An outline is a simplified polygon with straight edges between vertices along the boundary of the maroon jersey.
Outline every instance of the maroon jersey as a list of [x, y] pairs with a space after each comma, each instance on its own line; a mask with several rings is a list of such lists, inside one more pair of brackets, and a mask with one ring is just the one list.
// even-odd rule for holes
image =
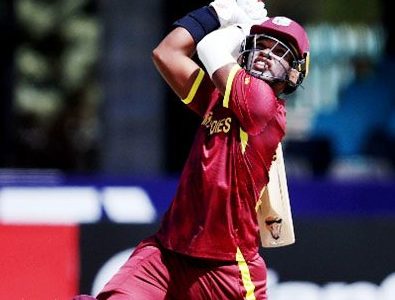
[[221, 260], [236, 260], [236, 254], [241, 252], [246, 260], [252, 259], [258, 251], [260, 241], [255, 207], [261, 192], [268, 181], [268, 172], [277, 146], [285, 134], [285, 111], [284, 102], [276, 97], [270, 86], [265, 82], [250, 75], [236, 66], [229, 75], [227, 89], [224, 97], [213, 86], [209, 78], [201, 70], [187, 98], [182, 101], [202, 117], [202, 121], [180, 179], [178, 189], [169, 209], [164, 216], [157, 236], [164, 247], [189, 256]]

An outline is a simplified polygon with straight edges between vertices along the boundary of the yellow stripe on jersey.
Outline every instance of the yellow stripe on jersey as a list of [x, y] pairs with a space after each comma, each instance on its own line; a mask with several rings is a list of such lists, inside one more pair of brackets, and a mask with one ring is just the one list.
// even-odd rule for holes
[[187, 104], [191, 103], [194, 98], [199, 87], [204, 77], [205, 73], [201, 68], [200, 68], [197, 76], [189, 92], [188, 96], [184, 99], [182, 99], [183, 104]]
[[237, 248], [236, 259], [240, 271], [243, 284], [244, 287], [246, 291], [246, 294], [244, 299], [249, 300], [256, 300], [256, 298], [254, 294], [255, 287], [252, 281], [247, 263], [244, 258], [239, 248]]
[[240, 128], [240, 138], [241, 142], [242, 154], [244, 154], [247, 146], [248, 144], [248, 134]]
[[266, 187], [267, 186], [264, 186], [260, 193], [259, 198], [257, 202], [255, 207], [255, 211], [258, 212], [259, 209], [262, 204], [262, 197], [265, 191]]
[[227, 108], [228, 108], [231, 89], [232, 84], [234, 77], [236, 73], [240, 68], [241, 67], [237, 64], [235, 64], [232, 68], [228, 76], [226, 86], [225, 94], [223, 100], [223, 106]]

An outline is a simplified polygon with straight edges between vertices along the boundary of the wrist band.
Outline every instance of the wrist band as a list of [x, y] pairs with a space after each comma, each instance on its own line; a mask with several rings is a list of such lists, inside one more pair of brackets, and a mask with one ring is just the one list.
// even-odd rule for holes
[[208, 5], [203, 7], [195, 10], [189, 13], [185, 16], [175, 22], [173, 25], [176, 26], [185, 28], [191, 35], [196, 44], [201, 40], [204, 36], [220, 27], [220, 23], [216, 14]]
[[236, 25], [232, 25], [218, 30], [206, 36], [197, 46], [197, 53], [200, 60], [203, 64], [211, 79], [213, 74], [217, 70], [226, 65], [232, 63], [236, 64], [237, 60], [233, 55], [240, 49], [240, 45], [245, 36], [242, 27]]

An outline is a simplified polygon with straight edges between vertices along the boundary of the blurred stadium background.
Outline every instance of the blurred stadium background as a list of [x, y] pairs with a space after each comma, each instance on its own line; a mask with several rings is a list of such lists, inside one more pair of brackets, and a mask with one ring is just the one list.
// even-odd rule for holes
[[[3, 41], [0, 50], [0, 145], [0, 299], [69, 299], [77, 292], [95, 293], [141, 238], [155, 231], [159, 220], [170, 201], [199, 120], [182, 105], [161, 79], [151, 63], [151, 51], [169, 29], [173, 20], [208, 1], [119, 0], [105, 1], [83, 0], [1, 0], [0, 5], [0, 29]], [[267, 0], [269, 15], [287, 15], [306, 26], [311, 42], [311, 71], [303, 86], [288, 101], [288, 132], [284, 145], [285, 157], [297, 236], [297, 244], [283, 249], [261, 250], [270, 268], [269, 291], [272, 300], [390, 300], [395, 294], [395, 94], [392, 73], [395, 69], [394, 23], [389, 0], [304, 1]]]

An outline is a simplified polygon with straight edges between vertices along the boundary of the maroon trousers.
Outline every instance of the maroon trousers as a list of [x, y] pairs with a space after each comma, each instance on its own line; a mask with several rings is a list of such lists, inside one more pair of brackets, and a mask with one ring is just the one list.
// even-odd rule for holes
[[162, 248], [155, 239], [150, 238], [140, 243], [129, 259], [105, 286], [96, 299], [101, 300], [109, 299], [113, 300], [134, 299], [143, 300], [183, 300], [188, 299], [192, 300], [215, 299], [226, 300], [238, 299], [256, 300], [266, 300], [266, 265], [258, 253], [252, 261], [245, 262], [240, 252], [233, 262], [220, 262], [188, 257]]

